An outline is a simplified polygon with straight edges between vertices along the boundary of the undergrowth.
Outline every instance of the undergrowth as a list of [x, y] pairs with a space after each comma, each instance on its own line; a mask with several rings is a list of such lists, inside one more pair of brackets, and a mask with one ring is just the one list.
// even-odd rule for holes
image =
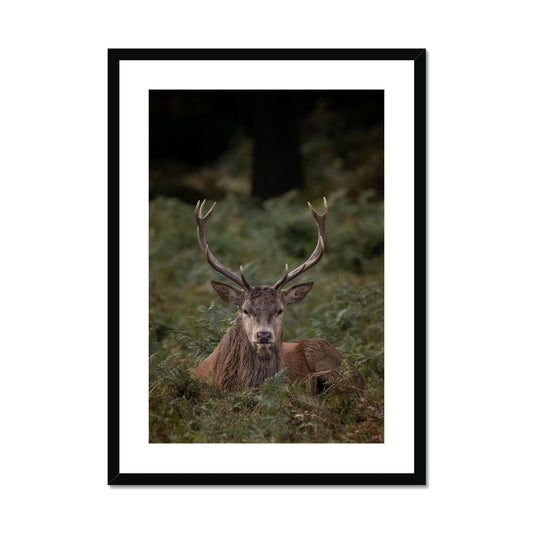
[[[283, 371], [256, 389], [243, 389], [232, 392], [219, 391], [192, 376], [191, 372], [216, 346], [236, 316], [236, 309], [220, 301], [208, 282], [212, 279], [225, 280], [208, 266], [197, 243], [193, 206], [174, 199], [155, 198], [150, 205], [150, 343], [149, 347], [150, 383], [150, 442], [279, 442], [384, 442], [383, 281], [383, 204], [363, 194], [354, 202], [340, 192], [328, 196], [329, 212], [325, 255], [321, 262], [297, 281], [315, 280], [315, 287], [301, 304], [287, 308], [284, 341], [295, 341], [312, 337], [325, 338], [358, 367], [367, 379], [367, 386], [364, 392], [353, 389], [347, 380], [314, 396], [302, 383], [286, 384]], [[235, 272], [241, 262], [251, 284], [272, 284], [282, 276], [285, 262], [292, 268], [306, 259], [316, 244], [316, 228], [301, 194], [292, 192], [280, 198], [270, 200], [262, 206], [249, 199], [231, 195], [219, 202], [207, 228], [207, 239], [214, 254]], [[313, 199], [313, 206], [321, 213], [321, 199]]]

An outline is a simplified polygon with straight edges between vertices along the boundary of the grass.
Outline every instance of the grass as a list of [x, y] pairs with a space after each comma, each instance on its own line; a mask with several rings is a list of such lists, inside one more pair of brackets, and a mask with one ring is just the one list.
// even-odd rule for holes
[[[233, 392], [218, 391], [191, 375], [191, 370], [214, 349], [236, 316], [236, 309], [220, 300], [209, 284], [210, 279], [225, 280], [207, 264], [198, 246], [192, 205], [168, 198], [155, 198], [150, 205], [150, 442], [384, 442], [383, 289], [383, 203], [363, 194], [354, 201], [340, 191], [328, 195], [329, 210], [325, 254], [321, 262], [297, 281], [315, 280], [315, 287], [302, 303], [286, 310], [284, 341], [295, 341], [311, 337], [324, 337], [358, 367], [367, 379], [367, 387], [363, 394], [346, 386], [331, 388], [317, 395], [311, 395], [304, 384], [285, 384], [283, 372], [270, 379], [259, 389], [244, 389]], [[230, 194], [220, 201], [207, 227], [207, 239], [214, 254], [234, 271], [242, 264], [251, 284], [271, 284], [281, 277], [286, 261], [291, 269], [306, 259], [316, 244], [316, 228], [302, 195], [292, 192], [261, 205], [248, 198]], [[313, 198], [312, 204], [321, 212], [321, 198]]]

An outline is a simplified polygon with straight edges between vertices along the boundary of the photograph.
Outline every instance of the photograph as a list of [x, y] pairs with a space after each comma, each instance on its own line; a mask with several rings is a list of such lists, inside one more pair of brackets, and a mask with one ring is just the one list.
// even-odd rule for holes
[[380, 443], [384, 441], [384, 326], [383, 263], [384, 252], [383, 169], [384, 91], [150, 91], [150, 442], [309, 443], [313, 442]]

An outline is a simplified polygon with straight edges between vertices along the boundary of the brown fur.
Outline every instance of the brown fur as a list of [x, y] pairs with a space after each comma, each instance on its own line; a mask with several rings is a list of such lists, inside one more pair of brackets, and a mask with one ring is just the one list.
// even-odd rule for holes
[[217, 388], [225, 390], [234, 390], [240, 387], [253, 387], [260, 386], [267, 378], [271, 377], [281, 370], [281, 360], [279, 346], [274, 346], [269, 357], [259, 357], [255, 348], [250, 344], [242, 326], [242, 320], [240, 315], [213, 352], [202, 362], [193, 373], [200, 378], [206, 378], [214, 384]]
[[[283, 368], [287, 369], [286, 379], [290, 382], [297, 380], [310, 383], [312, 392], [317, 393], [330, 383], [339, 382], [342, 362], [346, 358], [335, 348], [324, 339], [306, 339], [296, 343], [283, 343], [273, 347], [268, 356], [259, 356], [254, 346], [250, 344], [242, 326], [242, 321], [240, 315], [235, 323], [225, 335], [217, 347], [197, 368], [194, 373], [197, 377], [210, 381], [221, 390], [234, 390], [240, 387], [256, 387], [262, 385], [266, 379], [273, 376]], [[351, 372], [351, 383], [360, 389], [365, 389], [365, 379], [355, 366], [348, 362]]]
[[[349, 380], [356, 387], [361, 390], [365, 388], [366, 380], [355, 366], [350, 362], [334, 347], [324, 339], [318, 338], [314, 339], [305, 339], [297, 343], [283, 343], [282, 362], [283, 366], [287, 368], [287, 376], [290, 381], [297, 379], [310, 382], [313, 393], [321, 391], [330, 383], [338, 383], [342, 380], [341, 371], [342, 364], [344, 360], [350, 370]], [[307, 371], [304, 370], [304, 363]]]

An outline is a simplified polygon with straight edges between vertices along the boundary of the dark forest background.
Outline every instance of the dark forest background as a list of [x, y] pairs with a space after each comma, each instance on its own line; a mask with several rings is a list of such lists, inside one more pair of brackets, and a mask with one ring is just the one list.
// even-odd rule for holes
[[366, 190], [373, 190], [377, 199], [383, 198], [383, 151], [384, 91], [152, 91], [150, 95], [150, 196], [173, 196], [191, 202], [202, 196], [217, 199], [229, 191], [250, 194], [262, 201], [295, 189], [324, 192], [342, 188], [353, 197]]

